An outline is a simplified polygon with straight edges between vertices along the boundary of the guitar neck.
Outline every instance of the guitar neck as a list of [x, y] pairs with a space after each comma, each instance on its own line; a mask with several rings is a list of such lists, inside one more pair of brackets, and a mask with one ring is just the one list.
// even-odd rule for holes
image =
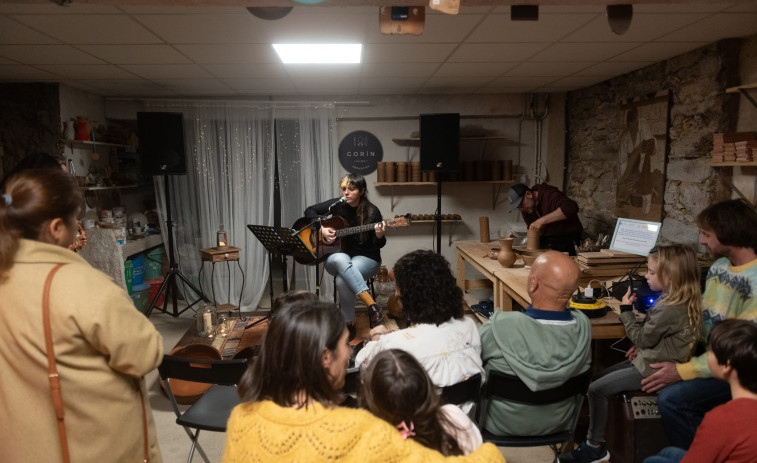
[[372, 230], [377, 223], [368, 224], [357, 226], [344, 228], [336, 231], [336, 237], [340, 237], [360, 233], [367, 231]]

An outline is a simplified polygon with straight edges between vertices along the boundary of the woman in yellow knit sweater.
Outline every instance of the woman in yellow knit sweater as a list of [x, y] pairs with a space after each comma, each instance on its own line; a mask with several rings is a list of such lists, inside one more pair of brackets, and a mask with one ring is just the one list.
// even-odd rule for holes
[[272, 462], [429, 462], [442, 461], [479, 462], [505, 462], [499, 450], [491, 444], [485, 444], [468, 456], [447, 458], [410, 439], [406, 440], [393, 426], [365, 411], [338, 407], [351, 350], [347, 340], [348, 334], [342, 313], [333, 304], [318, 302], [299, 302], [283, 308], [273, 317], [258, 355], [241, 380], [239, 388], [243, 403], [234, 409], [228, 423], [223, 463]]

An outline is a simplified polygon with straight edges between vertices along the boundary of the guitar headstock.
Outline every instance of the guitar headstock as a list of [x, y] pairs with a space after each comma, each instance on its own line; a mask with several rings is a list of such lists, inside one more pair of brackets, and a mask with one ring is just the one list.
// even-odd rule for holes
[[406, 227], [410, 225], [411, 220], [410, 219], [412, 214], [408, 213], [403, 216], [392, 218], [394, 219], [389, 219], [385, 221], [387, 227], [392, 228]]

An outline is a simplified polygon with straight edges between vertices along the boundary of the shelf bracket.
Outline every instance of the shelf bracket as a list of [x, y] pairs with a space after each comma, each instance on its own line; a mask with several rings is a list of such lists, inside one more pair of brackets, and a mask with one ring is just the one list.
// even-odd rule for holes
[[454, 220], [449, 228], [448, 248], [449, 247], [451, 247], [453, 243], [453, 235], [458, 221]]
[[397, 198], [397, 203], [395, 203], [394, 190], [394, 186], [391, 186], [390, 189], [390, 198], [391, 212], [394, 212], [395, 208], [399, 201], [399, 198]]
[[751, 95], [746, 88], [740, 88], [739, 90], [742, 95], [746, 97], [749, 102], [756, 108], [757, 108], [757, 102]]
[[751, 203], [751, 202], [733, 183], [730, 178], [725, 175], [724, 175], [716, 170], [717, 171], [715, 171], [722, 181], [735, 192], [736, 192], [739, 197], [743, 199], [749, 203]]
[[501, 184], [492, 184], [492, 193], [493, 195], [492, 210], [496, 210], [496, 207], [499, 203], [499, 198], [502, 188], [505, 185], [500, 183]]

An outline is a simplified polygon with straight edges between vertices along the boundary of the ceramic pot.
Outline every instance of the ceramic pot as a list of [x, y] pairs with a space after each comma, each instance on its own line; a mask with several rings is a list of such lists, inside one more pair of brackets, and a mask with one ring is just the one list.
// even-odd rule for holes
[[527, 232], [527, 250], [536, 250], [540, 249], [540, 230], [534, 229], [529, 228]]
[[504, 267], [508, 268], [512, 268], [514, 263], [517, 258], [516, 254], [512, 251], [513, 238], [499, 238], [500, 245], [500, 249], [497, 257], [497, 261]]

